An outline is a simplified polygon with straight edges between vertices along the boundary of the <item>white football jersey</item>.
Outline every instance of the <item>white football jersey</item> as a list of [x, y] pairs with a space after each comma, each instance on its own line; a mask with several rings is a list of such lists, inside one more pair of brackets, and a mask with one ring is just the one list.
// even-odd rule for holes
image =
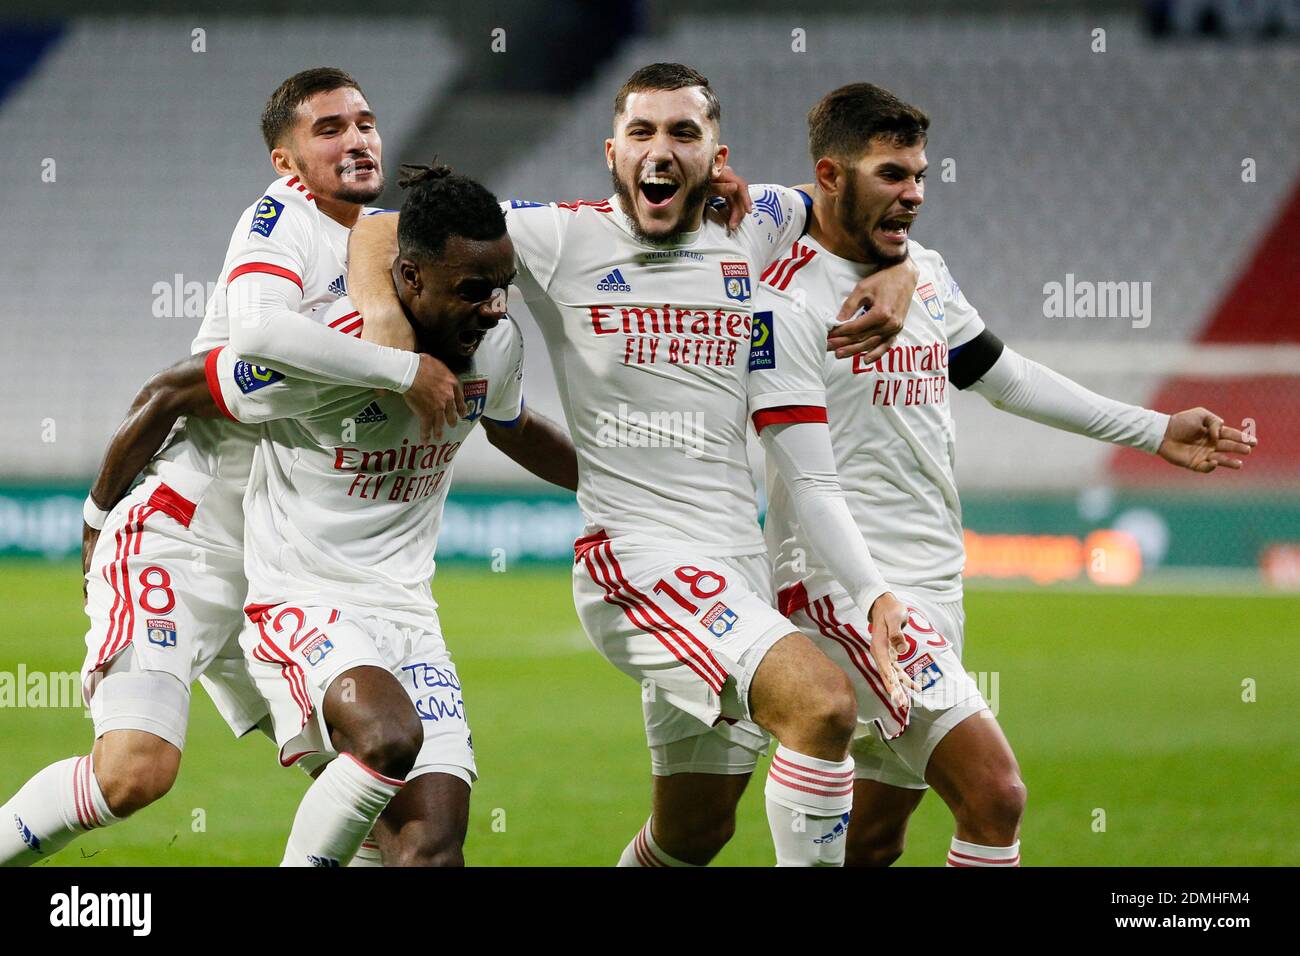
[[[960, 504], [954, 477], [955, 434], [949, 406], [948, 354], [978, 336], [985, 324], [965, 298], [939, 254], [910, 241], [910, 254], [921, 272], [903, 330], [886, 355], [870, 365], [857, 356], [841, 360], [825, 350], [826, 337], [847, 294], [869, 269], [834, 255], [808, 236], [796, 242], [758, 292], [756, 319], [768, 340], [751, 365], [751, 401], [758, 406], [825, 406], [842, 490], [855, 520], [882, 574], [892, 586], [929, 588], [945, 598], [960, 596], [964, 554]], [[817, 560], [797, 520], [787, 486], [768, 464], [769, 509], [764, 527], [780, 592], [801, 583], [813, 600], [830, 591], [835, 580]], [[809, 370], [818, 384], [809, 387]]]
[[[426, 627], [435, 604], [429, 590], [440, 523], [456, 453], [481, 417], [512, 424], [521, 415], [523, 343], [517, 325], [508, 317], [487, 333], [475, 353], [471, 370], [460, 376], [469, 413], [438, 440], [421, 441], [419, 422], [400, 395], [352, 386], [316, 383], [239, 361], [225, 347], [208, 355], [209, 387], [222, 412], [240, 423], [261, 423], [258, 448], [245, 497], [245, 561], [250, 604], [309, 603], [383, 610], [383, 615]], [[347, 296], [325, 311], [322, 321], [330, 324], [356, 312]]]
[[[229, 343], [226, 291], [231, 278], [250, 272], [269, 273], [294, 281], [304, 290], [299, 312], [312, 316], [344, 295], [349, 229], [319, 211], [306, 187], [295, 177], [284, 177], [271, 184], [262, 198], [244, 211], [233, 230], [219, 279], [207, 305], [206, 315], [190, 349], [195, 355]], [[232, 522], [223, 522], [222, 530], [229, 533], [229, 547], [242, 548], [242, 529], [234, 519], [248, 476], [258, 432], [221, 419], [180, 419], [144, 475], [156, 475], [194, 503], [209, 492], [231, 500], [223, 512], [232, 515]], [[361, 337], [361, 321], [358, 317], [339, 325], [339, 331]], [[214, 479], [221, 481], [218, 489], [208, 488]]]
[[763, 270], [804, 230], [807, 214], [804, 195], [785, 186], [751, 186], [755, 209], [730, 236], [717, 215], [707, 215], [700, 229], [663, 246], [638, 241], [616, 198], [595, 202], [541, 204], [516, 201], [502, 204], [516, 252], [519, 287], [548, 344], [579, 465], [578, 500], [591, 533], [601, 530], [628, 543], [721, 556], [757, 553], [765, 549], [758, 522], [756, 488], [746, 454], [746, 393], [754, 293]]

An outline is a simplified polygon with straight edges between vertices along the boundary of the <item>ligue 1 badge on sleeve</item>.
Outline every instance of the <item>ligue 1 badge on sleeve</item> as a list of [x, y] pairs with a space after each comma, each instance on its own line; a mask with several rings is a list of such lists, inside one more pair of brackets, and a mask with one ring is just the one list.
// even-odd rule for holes
[[745, 302], [749, 300], [751, 293], [749, 270], [747, 262], [721, 262], [721, 269], [726, 296], [736, 301]]
[[254, 211], [250, 235], [255, 233], [268, 238], [280, 219], [284, 209], [284, 205], [269, 196], [264, 196]]

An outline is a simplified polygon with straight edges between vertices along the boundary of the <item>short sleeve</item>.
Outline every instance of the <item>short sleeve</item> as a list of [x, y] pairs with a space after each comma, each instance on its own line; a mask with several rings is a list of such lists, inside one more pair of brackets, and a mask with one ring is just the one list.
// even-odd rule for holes
[[305, 416], [330, 402], [361, 391], [356, 386], [330, 385], [289, 377], [281, 372], [240, 359], [231, 347], [221, 347], [209, 353], [205, 362], [205, 373], [209, 390], [221, 413], [231, 420], [248, 424]]
[[749, 233], [754, 245], [755, 261], [761, 271], [787, 251], [793, 242], [801, 237], [806, 231], [811, 200], [801, 191], [781, 185], [759, 184], [750, 186], [750, 194], [754, 209], [748, 217]]
[[826, 421], [825, 351], [824, 344], [826, 329], [824, 323], [805, 306], [799, 307], [791, 296], [763, 287], [756, 301], [747, 381], [748, 405], [757, 432], [771, 424]]
[[303, 278], [314, 258], [314, 244], [318, 214], [308, 194], [276, 182], [255, 205], [248, 216], [246, 232], [229, 259], [230, 266], [225, 278], [228, 284], [243, 274], [270, 275], [291, 281], [302, 291]]
[[518, 275], [515, 283], [528, 302], [541, 297], [546, 293], [559, 261], [562, 236], [559, 218], [560, 211], [555, 205], [519, 200], [512, 200], [500, 203], [506, 218], [508, 231], [514, 247]]
[[942, 257], [934, 253], [936, 262], [935, 290], [941, 303], [949, 349], [957, 348], [976, 338], [984, 329], [985, 325], [979, 313], [968, 301], [948, 269]]
[[500, 352], [496, 357], [487, 405], [484, 412], [484, 417], [500, 424], [513, 424], [522, 415], [523, 401], [523, 377], [524, 347], [522, 334], [514, 320], [508, 316], [504, 321], [508, 330], [501, 337]]

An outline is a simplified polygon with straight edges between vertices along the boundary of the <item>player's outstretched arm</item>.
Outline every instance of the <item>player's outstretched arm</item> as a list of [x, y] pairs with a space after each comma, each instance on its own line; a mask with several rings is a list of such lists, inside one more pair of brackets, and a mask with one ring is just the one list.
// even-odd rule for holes
[[1107, 398], [1089, 390], [1066, 377], [1007, 348], [986, 329], [978, 337], [957, 351], [950, 360], [949, 376], [956, 387], [974, 390], [997, 408], [1040, 423], [1100, 440], [1156, 453], [1170, 463], [1204, 474], [1221, 466], [1239, 470], [1256, 443], [1255, 437], [1223, 425], [1222, 419], [1199, 407], [1172, 416]]
[[[220, 412], [209, 391], [205, 375], [205, 354], [190, 357], [153, 375], [137, 393], [125, 418], [115, 431], [108, 445], [90, 490], [87, 516], [93, 508], [101, 513], [98, 523], [102, 528], [102, 517], [123, 497], [134, 480], [162, 446], [178, 417], [185, 415], [216, 417]], [[87, 569], [100, 530], [88, 521], [83, 527], [83, 573]]]
[[519, 419], [509, 425], [483, 418], [483, 423], [488, 439], [494, 446], [531, 473], [551, 483], [573, 491], [577, 491], [578, 471], [576, 451], [568, 434], [551, 420], [524, 407]]
[[391, 213], [363, 217], [356, 225], [349, 236], [347, 285], [352, 300], [365, 318], [362, 334], [363, 340], [402, 349], [414, 350], [416, 346], [415, 334], [402, 308], [393, 284], [392, 265], [398, 254], [397, 230], [399, 215]]
[[899, 668], [897, 657], [907, 646], [901, 630], [907, 621], [907, 609], [897, 600], [877, 568], [842, 495], [835, 464], [829, 430], [825, 421], [766, 425], [760, 432], [761, 443], [790, 491], [796, 516], [817, 556], [853, 598], [856, 605], [867, 615], [872, 627], [871, 653], [893, 699], [898, 706], [907, 703], [903, 684], [917, 691], [920, 687]]

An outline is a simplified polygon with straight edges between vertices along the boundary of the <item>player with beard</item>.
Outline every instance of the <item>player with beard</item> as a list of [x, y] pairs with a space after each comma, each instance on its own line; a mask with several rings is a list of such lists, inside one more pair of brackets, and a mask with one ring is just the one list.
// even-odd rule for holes
[[[852, 748], [854, 791], [847, 855], [848, 865], [888, 865], [901, 854], [909, 816], [932, 785], [954, 814], [955, 831], [948, 857], [949, 866], [1015, 866], [1020, 862], [1019, 831], [1026, 793], [1013, 752], [977, 687], [961, 665], [964, 628], [961, 575], [964, 557], [960, 504], [953, 473], [954, 435], [947, 385], [975, 391], [1000, 409], [1062, 429], [1157, 454], [1173, 464], [1199, 472], [1239, 467], [1255, 442], [1201, 407], [1170, 416], [1107, 399], [1010, 350], [986, 327], [937, 254], [908, 238], [923, 201], [928, 117], [879, 87], [860, 82], [831, 92], [809, 113], [810, 149], [815, 165], [815, 224], [781, 261], [798, 264], [774, 271], [759, 288], [758, 315], [776, 344], [771, 364], [750, 374], [754, 393], [785, 395], [813, 374], [816, 384], [801, 400], [826, 409], [835, 457], [821, 467], [840, 477], [855, 523], [909, 610], [908, 642], [898, 661], [921, 686], [907, 711], [889, 701], [872, 657], [868, 621], [813, 549], [815, 530], [804, 526], [788, 476], [768, 462], [770, 504], [765, 531], [774, 561], [780, 606], [852, 678], [857, 692], [859, 735]], [[875, 362], [830, 359], [819, 346], [845, 290], [908, 254], [922, 271], [906, 324], [896, 346]]]
[[[86, 503], [83, 555], [89, 625], [83, 687], [96, 727], [92, 753], [59, 761], [36, 774], [0, 810], [0, 864], [27, 864], [46, 858], [83, 832], [118, 821], [167, 794], [176, 777], [187, 727], [191, 684], [199, 675], [233, 730], [242, 735], [266, 715], [250, 683], [237, 642], [247, 586], [243, 569], [243, 498], [257, 430], [191, 416], [171, 430], [165, 377], [145, 385], [113, 439]], [[431, 359], [358, 341], [360, 322], [355, 317], [330, 329], [318, 317], [342, 295], [348, 232], [383, 188], [380, 139], [373, 114], [355, 79], [339, 69], [318, 68], [291, 76], [271, 96], [262, 115], [262, 133], [279, 179], [236, 221], [220, 279], [191, 352], [206, 352], [230, 339], [242, 353], [310, 378], [399, 391], [430, 424], [443, 412], [455, 379]]]
[[[654, 783], [654, 814], [622, 854], [626, 865], [705, 865], [730, 835], [737, 800], [771, 732], [780, 741], [766, 787], [768, 813], [779, 864], [834, 865], [842, 861], [843, 840], [818, 840], [850, 807], [852, 766], [846, 754], [855, 722], [853, 692], [844, 673], [774, 608], [769, 566], [759, 526], [755, 485], [747, 459], [748, 375], [754, 357], [751, 285], [806, 228], [811, 201], [783, 186], [753, 186], [753, 210], [734, 231], [705, 209], [706, 192], [725, 167], [729, 150], [719, 142], [719, 103], [706, 78], [680, 64], [655, 64], [634, 72], [615, 98], [614, 134], [604, 146], [616, 193], [608, 200], [553, 204], [513, 201], [507, 207], [520, 289], [547, 341], [580, 465], [578, 496], [588, 529], [575, 546], [574, 588], [577, 610], [590, 640], [616, 667], [640, 681]], [[878, 631], [901, 641], [902, 609], [882, 580], [831, 481], [799, 498], [817, 527], [817, 545]], [[411, 334], [384, 276], [393, 251], [391, 217], [373, 217], [354, 232], [349, 284], [371, 334], [405, 345]], [[911, 263], [879, 272], [848, 293], [850, 314], [868, 297], [882, 313], [904, 306], [914, 286]], [[878, 664], [897, 699], [904, 693], [892, 672], [888, 642], [876, 642]], [[767, 440], [780, 442], [786, 429], [776, 426]], [[771, 415], [792, 414], [775, 402]]]

